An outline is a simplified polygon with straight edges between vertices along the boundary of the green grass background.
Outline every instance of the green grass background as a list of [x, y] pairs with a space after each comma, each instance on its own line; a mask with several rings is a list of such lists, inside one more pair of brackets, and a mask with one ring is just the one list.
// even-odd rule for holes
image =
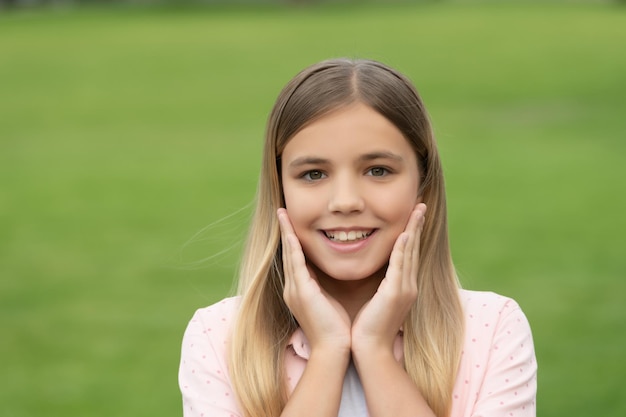
[[465, 288], [490, 289], [513, 297], [521, 303], [533, 327], [539, 365], [538, 416], [626, 416], [626, 393], [622, 385], [626, 369], [626, 259], [626, 168], [626, 9], [612, 4], [469, 4], [454, 2], [384, 7], [150, 9], [128, 8], [30, 10], [0, 15], [0, 412], [1, 416], [168, 416], [181, 414], [177, 369], [181, 335], [193, 311], [229, 294], [256, 182], [265, 119], [281, 86], [303, 66], [333, 56], [371, 57], [388, 63], [409, 75], [421, 91], [433, 118], [446, 171], [453, 252]]

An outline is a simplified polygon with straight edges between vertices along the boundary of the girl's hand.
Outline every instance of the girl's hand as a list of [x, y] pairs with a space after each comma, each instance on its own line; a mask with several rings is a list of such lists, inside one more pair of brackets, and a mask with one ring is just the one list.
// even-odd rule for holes
[[382, 349], [392, 352], [394, 340], [408, 313], [417, 298], [417, 276], [418, 270], [420, 237], [427, 205], [420, 203], [412, 212], [405, 230], [397, 239], [393, 248], [385, 278], [381, 282], [377, 291], [369, 302], [364, 305], [356, 317], [352, 329], [352, 351], [355, 355], [362, 351], [369, 351]]
[[285, 284], [283, 295], [284, 300], [306, 335], [312, 352], [319, 348], [327, 348], [331, 351], [349, 354], [351, 342], [350, 337], [350, 318], [339, 302], [330, 296], [320, 287], [312, 270], [308, 267], [299, 241], [290, 222], [286, 209], [280, 208], [277, 212], [281, 231], [283, 266]]

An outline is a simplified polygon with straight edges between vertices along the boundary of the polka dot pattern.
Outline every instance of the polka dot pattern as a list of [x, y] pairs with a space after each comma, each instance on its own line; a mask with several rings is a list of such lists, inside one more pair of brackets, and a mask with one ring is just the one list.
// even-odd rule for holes
[[461, 298], [466, 316], [465, 345], [453, 394], [452, 417], [504, 416], [515, 417], [534, 417], [536, 413], [536, 375], [537, 369], [531, 331], [527, 319], [520, 308], [514, 300], [489, 292], [478, 292], [461, 290]]
[[[525, 315], [514, 300], [492, 293], [460, 290], [466, 320], [465, 339], [458, 373], [452, 396], [452, 417], [489, 417], [493, 416], [532, 417], [536, 416], [536, 378], [537, 368], [531, 331]], [[241, 417], [229, 379], [226, 361], [229, 331], [239, 303], [238, 298], [228, 298], [214, 305], [198, 310], [190, 321], [183, 338], [179, 376], [179, 383], [183, 398], [184, 416]], [[307, 339], [301, 331], [295, 331], [285, 358], [285, 382], [290, 390], [294, 389], [305, 369], [310, 352]], [[402, 358], [402, 336], [398, 335], [394, 350], [398, 349], [397, 360]]]
[[239, 301], [235, 298], [229, 298], [209, 307], [196, 311], [188, 325], [183, 338], [181, 353], [181, 361], [179, 371], [179, 384], [183, 399], [183, 416], [188, 417], [241, 417], [236, 401], [235, 395], [231, 387], [226, 360], [226, 354], [231, 323]]

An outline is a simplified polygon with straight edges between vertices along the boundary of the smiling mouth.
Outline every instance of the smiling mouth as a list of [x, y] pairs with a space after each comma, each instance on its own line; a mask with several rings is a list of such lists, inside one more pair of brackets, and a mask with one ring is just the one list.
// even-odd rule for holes
[[331, 241], [340, 242], [352, 242], [361, 240], [365, 239], [371, 235], [375, 230], [352, 230], [350, 231], [324, 231], [325, 236]]

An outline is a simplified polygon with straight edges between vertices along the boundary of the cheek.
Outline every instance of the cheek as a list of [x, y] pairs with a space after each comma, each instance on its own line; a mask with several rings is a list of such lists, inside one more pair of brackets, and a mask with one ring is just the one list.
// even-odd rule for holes
[[[379, 217], [384, 218], [386, 222], [398, 235], [405, 229], [411, 214], [417, 203], [417, 197], [413, 198], [405, 198], [411, 194], [406, 193], [397, 193], [385, 196], [386, 198], [380, 198], [373, 200], [371, 204], [376, 206]], [[404, 196], [404, 198], [399, 199], [398, 196]]]
[[310, 193], [306, 193], [300, 192], [296, 189], [286, 186], [283, 191], [285, 203], [285, 207], [289, 216], [291, 222], [295, 230], [297, 235], [304, 225], [311, 220], [316, 212], [315, 200], [311, 198]]
[[295, 189], [287, 184], [283, 185], [283, 196], [285, 204], [285, 207], [288, 211], [291, 218], [292, 215], [291, 211], [295, 211], [298, 207], [298, 203], [300, 200]]
[[414, 206], [398, 207], [396, 210], [389, 214], [390, 221], [393, 225], [393, 229], [397, 232], [398, 235], [405, 230], [407, 224], [411, 213]]

